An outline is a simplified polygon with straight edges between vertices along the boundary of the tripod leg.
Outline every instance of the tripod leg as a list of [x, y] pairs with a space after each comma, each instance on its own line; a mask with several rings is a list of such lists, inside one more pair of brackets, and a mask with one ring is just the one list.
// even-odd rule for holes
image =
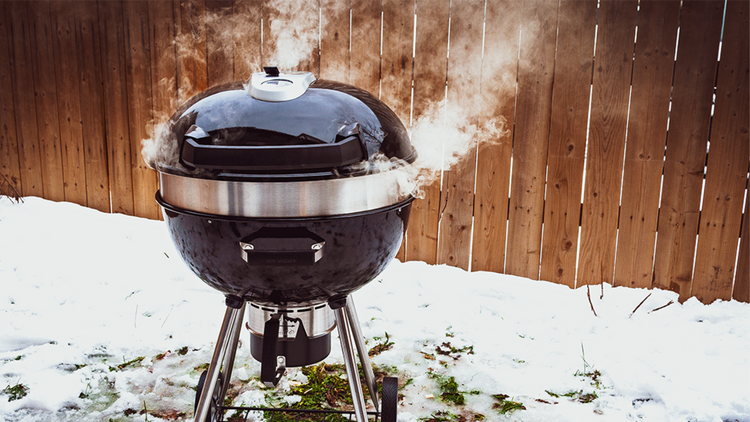
[[[239, 333], [244, 312], [244, 301], [238, 298], [242, 305], [231, 303], [229, 296], [227, 299], [227, 307], [220, 331], [209, 367], [206, 378], [195, 412], [195, 422], [207, 422], [207, 418], [211, 413], [211, 409], [214, 392], [217, 387], [220, 372], [222, 368], [220, 362], [226, 362], [230, 361], [233, 363], [237, 345], [238, 335], [234, 333], [235, 328]], [[231, 366], [225, 369], [225, 383], [228, 387], [228, 380], [231, 376]], [[220, 405], [224, 398], [222, 394], [219, 398]], [[223, 385], [218, 388], [224, 389]], [[227, 358], [228, 353], [231, 357]]]
[[376, 410], [379, 410], [379, 402], [376, 382], [366, 346], [365, 345], [353, 299], [350, 295], [347, 299], [346, 312], [350, 325], [351, 330], [363, 370], [365, 381], [369, 391], [372, 402]]
[[354, 351], [351, 339], [351, 328], [346, 314], [344, 310], [346, 303], [346, 298], [343, 298], [343, 304], [339, 300], [338, 303], [329, 302], [332, 306], [338, 329], [347, 375], [349, 382], [357, 422], [367, 422], [366, 410], [362, 388], [354, 354]]

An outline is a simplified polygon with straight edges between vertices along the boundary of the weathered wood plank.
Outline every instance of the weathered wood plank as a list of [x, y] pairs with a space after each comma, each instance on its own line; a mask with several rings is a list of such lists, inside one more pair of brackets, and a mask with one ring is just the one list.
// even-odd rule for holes
[[508, 244], [505, 269], [506, 273], [534, 279], [539, 279], [540, 266], [542, 223], [544, 212], [544, 201], [552, 93], [552, 85], [554, 76], [558, 5], [554, 0], [524, 1], [522, 16], [518, 87], [513, 154], [513, 165], [509, 214]]
[[624, 169], [620, 218], [614, 284], [640, 288], [650, 288], [652, 284], [652, 271], [659, 206], [659, 202], [671, 93], [677, 32], [678, 28], [680, 1], [645, 1], [641, 0], [638, 20], [638, 38], [636, 42], [630, 111]]
[[474, 231], [472, 249], [472, 271], [489, 271], [504, 272], [511, 162], [518, 66], [520, 19], [523, 3], [512, 0], [487, 2], [485, 21], [485, 42], [481, 81], [482, 101], [486, 108], [479, 115], [479, 126], [483, 127], [493, 121], [503, 132], [494, 139], [487, 139], [479, 144], [478, 150], [474, 215]]
[[76, 51], [78, 55], [78, 64], [82, 128], [85, 149], [84, 154], [86, 166], [86, 186], [88, 206], [104, 212], [110, 212], [110, 184], [107, 146], [104, 127], [102, 76], [101, 45], [99, 33], [99, 19], [96, 1], [73, 1], [69, 6], [75, 10], [76, 22]]
[[27, 11], [28, 2], [18, 1], [6, 2], [6, 13], [5, 17], [11, 39], [9, 46], [11, 50], [11, 62], [13, 86], [12, 90], [15, 103], [16, 137], [18, 145], [19, 163], [22, 185], [22, 196], [44, 196], [42, 166], [34, 92], [34, 61], [35, 41], [33, 31]]
[[[426, 0], [417, 2], [416, 9], [417, 16], [414, 67], [413, 118], [416, 126], [420, 119], [434, 120], [436, 110], [443, 110], [438, 105], [444, 101], [447, 74], [448, 30], [450, 11], [450, 3], [440, 0]], [[438, 174], [430, 182], [420, 187], [420, 197], [413, 202], [406, 239], [407, 248], [405, 256], [407, 260], [417, 260], [433, 264], [437, 262], [438, 228], [439, 217], [440, 187], [439, 169], [427, 169], [427, 175]], [[441, 146], [436, 142], [429, 152], [422, 150], [420, 154], [437, 154], [441, 152]]]
[[150, 50], [151, 84], [153, 114], [154, 126], [164, 123], [179, 105], [177, 101], [176, 55], [177, 51], [175, 43], [177, 25], [175, 13], [172, 3], [160, 1], [148, 1], [148, 8], [150, 31], [149, 37], [151, 41]]
[[155, 194], [158, 189], [157, 173], [147, 166], [141, 154], [143, 140], [151, 137], [153, 132], [151, 64], [150, 51], [152, 44], [150, 37], [150, 27], [147, 1], [129, 1], [123, 3], [125, 38], [127, 109], [133, 190], [134, 215], [145, 218], [158, 219], [160, 212], [158, 205], [154, 199]]
[[261, 61], [261, 16], [262, 2], [251, 0], [235, 0], [233, 17], [234, 31], [234, 80], [249, 80], [253, 72], [262, 72]]
[[390, 107], [407, 126], [410, 124], [410, 110], [413, 62], [412, 58], [414, 27], [414, 0], [384, 0], [383, 5], [383, 37], [381, 75], [381, 86], [380, 99]]
[[596, 1], [565, 0], [561, 2], [560, 10], [557, 59], [555, 65], [554, 87], [550, 127], [547, 186], [540, 279], [575, 287], [577, 251], [587, 127], [589, 101], [592, 73], [597, 7]]
[[57, 102], [59, 121], [59, 133], [65, 185], [64, 192], [66, 201], [73, 202], [83, 206], [87, 206], [86, 185], [86, 168], [83, 138], [83, 126], [81, 112], [81, 107], [78, 54], [76, 40], [77, 17], [71, 1], [55, 1], [50, 4], [55, 32], [53, 40], [55, 51], [56, 68]]
[[679, 293], [679, 300], [684, 301], [690, 298], [696, 237], [697, 232], [709, 126], [724, 5], [724, 1], [684, 1], [680, 13], [680, 32], [677, 58], [674, 69], [672, 103], [664, 169], [664, 177], [658, 227], [658, 235], [654, 265], [653, 287], [672, 290]]
[[107, 144], [112, 212], [134, 215], [133, 183], [130, 138], [128, 120], [128, 108], [125, 45], [126, 45], [122, 3], [118, 0], [109, 2], [98, 2], [98, 8], [102, 54], [102, 63], [103, 93], [105, 120], [105, 129]]
[[64, 201], [65, 197], [63, 167], [59, 134], [59, 126], [57, 104], [57, 89], [55, 76], [57, 65], [55, 61], [53, 46], [53, 27], [50, 14], [50, 6], [48, 1], [28, 3], [31, 23], [34, 39], [34, 89], [40, 151], [44, 198], [55, 201]]
[[7, 18], [9, 14], [7, 7], [7, 2], [0, 2], [0, 91], [5, 93], [0, 99], [0, 176], [4, 179], [0, 181], [0, 185], [4, 182], [11, 185], [3, 188], [2, 192], [15, 195], [22, 193], [22, 183], [19, 165], [19, 148], [16, 136], [15, 98], [13, 94], [12, 63], [10, 48], [12, 35]]
[[381, 71], [380, 66], [381, 13], [382, 7], [380, 1], [356, 0], [351, 0], [351, 46], [350, 69], [350, 83], [367, 91], [376, 96], [380, 95], [379, 87]]
[[697, 248], [692, 294], [704, 303], [712, 303], [715, 299], [729, 300], [732, 295], [732, 287], [742, 214], [743, 201], [750, 159], [750, 2], [729, 1], [727, 5], [722, 51], [717, 77], [716, 100], [712, 124], [707, 164], [705, 191], [700, 223], [700, 231]]
[[581, 228], [581, 244], [577, 284], [611, 283], [613, 279], [621, 180], [633, 55], [635, 26], [637, 18], [637, 2], [633, 1], [601, 2], [599, 13], [589, 137]]
[[[459, 2], [453, 2], [451, 8], [450, 45], [450, 55], [448, 64], [446, 110], [448, 116], [457, 115], [466, 120], [468, 125], [478, 125], [478, 117], [474, 111], [481, 98], [480, 85], [475, 82], [480, 80], [482, 52], [481, 47], [476, 41], [482, 37], [484, 14], [484, 1], [463, 0]], [[464, 157], [452, 168], [444, 169], [441, 199], [437, 262], [459, 267], [468, 271], [470, 264], [471, 241], [474, 200], [474, 186], [476, 170], [476, 139], [468, 139], [471, 143]], [[456, 124], [449, 116], [449, 125]]]
[[[380, 99], [391, 108], [406, 126], [410, 126], [411, 98], [411, 92], [413, 72], [414, 1], [415, 0], [384, 0], [383, 5], [383, 30], [380, 84]], [[400, 260], [405, 260], [405, 247], [403, 242], [396, 256]]]
[[349, 83], [349, 71], [350, 31], [350, 15], [349, 0], [321, 0], [322, 27], [320, 45], [320, 77], [345, 83]]
[[178, 103], [182, 104], [194, 95], [208, 88], [205, 10], [205, 0], [176, 0], [175, 8], [178, 32], [176, 38], [176, 55], [177, 71]]
[[206, 22], [207, 77], [208, 87], [234, 81], [234, 54], [233, 9], [233, 0], [207, 0], [205, 4]]

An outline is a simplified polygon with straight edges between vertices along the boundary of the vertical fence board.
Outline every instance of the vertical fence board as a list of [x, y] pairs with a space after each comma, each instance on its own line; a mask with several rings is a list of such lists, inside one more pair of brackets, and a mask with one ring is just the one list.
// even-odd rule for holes
[[128, 105], [125, 48], [126, 44], [123, 17], [123, 7], [121, 1], [99, 1], [98, 5], [102, 55], [102, 74], [104, 90], [103, 100], [105, 117], [105, 126], [109, 168], [112, 212], [133, 215], [134, 211], [132, 165], [129, 128], [128, 123]]
[[[465, 114], [470, 120], [465, 123], [477, 125], [478, 119], [472, 112], [480, 100], [480, 85], [476, 83], [481, 77], [481, 46], [475, 41], [482, 37], [484, 13], [484, 1], [463, 0], [452, 3], [451, 12], [450, 54], [448, 66], [447, 95], [446, 107], [448, 115]], [[437, 263], [444, 263], [468, 270], [470, 263], [472, 224], [474, 201], [474, 187], [476, 168], [476, 147], [473, 147], [459, 163], [449, 169], [444, 169], [441, 199]]]
[[233, 81], [234, 77], [234, 55], [233, 24], [233, 0], [207, 0], [205, 5], [206, 21], [207, 83], [209, 87]]
[[85, 156], [84, 152], [82, 119], [81, 114], [79, 73], [77, 57], [76, 32], [77, 19], [70, 1], [56, 1], [51, 3], [51, 14], [54, 18], [55, 35], [53, 41], [55, 51], [58, 117], [59, 121], [59, 135], [61, 146], [61, 156], [63, 168], [65, 185], [64, 192], [66, 201], [73, 202], [83, 206], [87, 206], [86, 189]]
[[577, 249], [581, 202], [581, 196], [589, 101], [589, 92], [591, 85], [597, 6], [596, 1], [564, 0], [560, 6], [559, 31], [550, 127], [547, 186], [540, 279], [575, 287]]
[[380, 2], [365, 0], [351, 0], [351, 46], [350, 69], [350, 83], [367, 91], [376, 96], [380, 94], [379, 89], [380, 79], [381, 13], [382, 7]]
[[479, 114], [480, 128], [494, 120], [498, 128], [504, 131], [498, 138], [485, 140], [479, 144], [477, 154], [476, 187], [474, 209], [474, 229], [472, 247], [472, 271], [504, 271], [510, 176], [516, 94], [519, 45], [520, 17], [523, 3], [513, 0], [487, 2], [485, 16], [485, 41], [481, 80], [482, 102], [487, 108]]
[[157, 1], [149, 1], [148, 6], [151, 45], [150, 49], [151, 83], [152, 101], [154, 125], [159, 125], [166, 121], [177, 106], [176, 55], [175, 37], [176, 33], [174, 14], [174, 9], [169, 2]]
[[27, 13], [27, 2], [18, 1], [6, 2], [6, 20], [12, 41], [10, 45], [13, 74], [13, 96], [15, 101], [16, 133], [18, 146], [20, 173], [23, 181], [21, 194], [25, 196], [44, 196], [41, 160], [34, 92], [34, 71], [33, 66], [35, 46], [33, 33]]
[[[414, 0], [383, 0], [383, 33], [381, 65], [380, 99], [386, 103], [408, 127], [410, 119], [411, 95], [413, 64], [414, 10]], [[405, 249], [403, 242], [396, 256], [400, 260], [405, 260]]]
[[746, 185], [745, 196], [745, 210], [743, 218], [740, 249], [732, 296], [735, 300], [747, 303], [750, 302], [750, 212], [747, 204], [748, 196], [748, 185]]
[[[149, 136], [156, 137], [161, 129], [177, 106], [176, 53], [175, 39], [176, 31], [174, 8], [172, 2], [156, 1], [149, 1], [148, 6], [151, 45], [150, 52], [152, 107], [152, 116], [153, 122]], [[161, 211], [157, 217], [163, 218]]]
[[[448, 30], [451, 3], [440, 0], [423, 0], [416, 4], [417, 19], [415, 41], [413, 109], [413, 117], [415, 124], [422, 118], [431, 120], [444, 100], [447, 74]], [[440, 194], [440, 177], [421, 187], [421, 197], [413, 202], [407, 234], [407, 242], [406, 259], [422, 261], [432, 264], [437, 263], [438, 225]], [[440, 146], [435, 145], [435, 149], [440, 150]]]
[[541, 243], [549, 132], [556, 43], [558, 2], [548, 0], [524, 1], [524, 8], [521, 20], [521, 35], [518, 86], [513, 154], [513, 164], [509, 213], [508, 243], [505, 269], [506, 273], [538, 280], [540, 268]]
[[146, 165], [141, 153], [141, 141], [150, 138], [153, 131], [151, 65], [150, 58], [150, 50], [152, 43], [150, 37], [150, 27], [147, 1], [129, 1], [123, 3], [124, 13], [126, 56], [127, 98], [129, 125], [134, 208], [134, 215], [146, 218], [157, 219], [160, 213], [158, 205], [153, 198], [158, 188], [157, 173]]
[[690, 297], [696, 237], [697, 232], [709, 126], [716, 70], [716, 64], [724, 5], [724, 1], [684, 1], [680, 13], [680, 31], [677, 58], [675, 65], [671, 111], [664, 168], [664, 177], [658, 227], [658, 236], [654, 264], [653, 287], [672, 290], [678, 293], [680, 301], [685, 301]]
[[176, 4], [178, 33], [176, 39], [177, 53], [176, 51], [177, 69], [178, 104], [181, 104], [194, 95], [208, 88], [206, 39], [205, 16], [205, 0], [176, 0]]
[[81, 114], [83, 128], [84, 152], [86, 165], [87, 197], [88, 206], [104, 212], [110, 212], [110, 191], [108, 157], [107, 147], [104, 129], [105, 119], [103, 111], [102, 66], [100, 45], [99, 22], [97, 3], [93, 1], [73, 1], [71, 7], [75, 10], [76, 22], [76, 51], [78, 55]]
[[15, 98], [13, 92], [14, 83], [12, 77], [13, 63], [11, 59], [11, 45], [12, 35], [7, 16], [9, 15], [8, 2], [0, 2], [0, 92], [6, 93], [0, 99], [0, 177], [0, 185], [7, 184], [0, 189], [1, 193], [14, 195], [22, 193], [22, 180], [19, 165], [19, 147], [16, 136]]
[[320, 77], [345, 83], [349, 83], [350, 15], [349, 0], [321, 0], [322, 27], [320, 45]]
[[50, 15], [50, 6], [48, 1], [40, 1], [28, 9], [34, 38], [34, 63], [33, 68], [35, 101], [37, 118], [44, 197], [54, 201], [61, 201], [65, 199], [64, 185], [57, 105], [57, 89], [55, 77], [57, 66], [54, 55], [53, 44], [53, 28]]
[[593, 90], [581, 229], [581, 241], [578, 277], [578, 284], [595, 284], [612, 281], [614, 272], [615, 248], [621, 180], [633, 54], [634, 33], [637, 16], [637, 2], [633, 1], [601, 2], [598, 21], [598, 31], [594, 65]]
[[249, 80], [253, 72], [261, 72], [261, 23], [262, 3], [257, 1], [235, 0], [233, 17], [234, 31], [234, 80]]
[[707, 165], [705, 190], [697, 250], [692, 294], [704, 303], [710, 303], [717, 299], [727, 300], [731, 298], [744, 195], [750, 158], [750, 50], [749, 2], [729, 1], [727, 5], [722, 51], [717, 79], [715, 112], [712, 123]]
[[383, 37], [381, 75], [381, 91], [380, 98], [390, 107], [407, 126], [410, 119], [410, 108], [413, 62], [412, 58], [414, 21], [414, 0], [383, 0]]
[[671, 92], [680, 1], [645, 1], [641, 0], [638, 21], [638, 38], [636, 43], [626, 153], [625, 157], [621, 207], [614, 284], [642, 288], [650, 288], [652, 283], [652, 266], [659, 208], [659, 199]]

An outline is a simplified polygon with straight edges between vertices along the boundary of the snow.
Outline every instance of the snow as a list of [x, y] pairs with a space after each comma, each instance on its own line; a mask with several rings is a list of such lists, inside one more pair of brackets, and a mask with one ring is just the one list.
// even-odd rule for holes
[[[399, 407], [399, 422], [426, 420], [438, 410], [467, 417], [480, 413], [489, 421], [639, 421], [750, 422], [750, 304], [720, 301], [705, 306], [693, 298], [680, 305], [674, 292], [602, 286], [572, 290], [562, 285], [485, 272], [466, 272], [456, 268], [394, 261], [378, 278], [353, 294], [364, 334], [370, 344], [387, 333], [394, 347], [373, 358], [374, 364], [395, 366], [402, 380], [413, 379], [402, 391], [404, 398]], [[64, 202], [57, 203], [31, 197], [18, 204], [0, 196], [0, 390], [22, 384], [29, 390], [25, 397], [12, 401], [10, 394], [0, 392], [0, 421], [131, 421], [190, 420], [200, 365], [209, 361], [224, 311], [223, 296], [193, 275], [175, 251], [163, 222], [100, 212]], [[251, 357], [245, 331], [232, 378], [243, 387], [234, 404], [261, 405], [266, 401], [255, 380], [260, 366]], [[443, 403], [432, 373], [455, 378], [461, 391], [469, 392], [464, 406]], [[494, 394], [505, 394], [526, 408], [503, 415], [492, 409]], [[282, 391], [305, 378], [299, 370], [290, 370], [278, 388]], [[563, 394], [579, 391], [598, 395], [587, 404]], [[341, 352], [335, 335], [328, 363], [342, 363]], [[436, 352], [451, 347], [464, 350], [445, 356]], [[601, 376], [581, 376], [598, 370]], [[592, 312], [588, 292], [597, 316]]]

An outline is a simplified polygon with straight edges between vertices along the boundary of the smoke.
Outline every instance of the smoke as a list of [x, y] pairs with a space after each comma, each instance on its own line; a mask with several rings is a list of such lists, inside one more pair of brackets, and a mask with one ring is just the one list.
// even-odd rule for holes
[[[447, 97], [419, 102], [415, 97], [413, 107], [414, 119], [410, 126], [411, 141], [418, 154], [417, 160], [399, 175], [401, 191], [422, 195], [422, 189], [440, 179], [442, 172], [459, 165], [478, 150], [481, 145], [507, 141], [510, 131], [508, 123], [502, 110], [513, 106], [518, 68], [518, 25], [492, 26], [488, 24], [485, 32], [475, 31], [470, 39], [451, 38], [447, 78], [448, 91]], [[261, 56], [264, 65], [277, 65], [282, 71], [302, 68], [318, 55], [319, 37], [325, 37], [326, 23], [317, 2], [290, 0], [273, 0], [263, 5], [263, 36]], [[197, 54], [195, 46], [209, 38], [209, 54], [227, 53], [222, 49], [250, 42], [241, 36], [260, 29], [259, 8], [205, 14], [206, 30], [176, 34], [173, 53], [178, 57], [176, 82], [170, 79], [164, 83], [178, 88], [171, 110], [197, 92], [195, 69], [206, 69], [206, 55]], [[179, 144], [169, 136], [171, 131], [166, 118], [157, 118], [153, 138], [142, 141], [142, 154], [148, 165], [154, 168], [158, 165], [180, 167], [178, 160]], [[261, 70], [258, 62], [251, 66], [250, 60], [234, 53], [236, 76], [238, 65], [253, 71], [240, 73], [246, 76]], [[471, 26], [453, 16], [451, 35]], [[526, 27], [525, 38], [533, 41], [536, 28]], [[366, 80], [370, 76], [351, 74], [351, 80]], [[335, 3], [348, 10], [349, 2], [333, 2], [326, 10]], [[475, 42], [477, 37], [486, 37], [486, 42]], [[440, 54], [436, 50], [426, 54]], [[354, 73], [356, 66], [349, 66]], [[399, 104], [387, 104], [393, 108]]]
[[268, 56], [264, 61], [270, 65], [275, 65], [283, 70], [291, 70], [297, 68], [316, 53], [319, 41], [321, 22], [321, 16], [316, 3], [308, 1], [290, 0], [273, 0], [266, 5], [270, 10], [268, 11], [270, 32], [268, 42], [264, 39], [264, 55]]
[[475, 113], [468, 113], [466, 109], [446, 108], [445, 100], [430, 105], [425, 113], [414, 122], [411, 135], [411, 141], [418, 154], [418, 158], [410, 168], [411, 175], [410, 180], [411, 185], [403, 185], [401, 190], [410, 188], [419, 197], [424, 195], [423, 189], [433, 183], [441, 177], [442, 171], [448, 170], [455, 167], [473, 155], [480, 145], [496, 143], [509, 133], [505, 119], [500, 116], [486, 120], [480, 124]]

